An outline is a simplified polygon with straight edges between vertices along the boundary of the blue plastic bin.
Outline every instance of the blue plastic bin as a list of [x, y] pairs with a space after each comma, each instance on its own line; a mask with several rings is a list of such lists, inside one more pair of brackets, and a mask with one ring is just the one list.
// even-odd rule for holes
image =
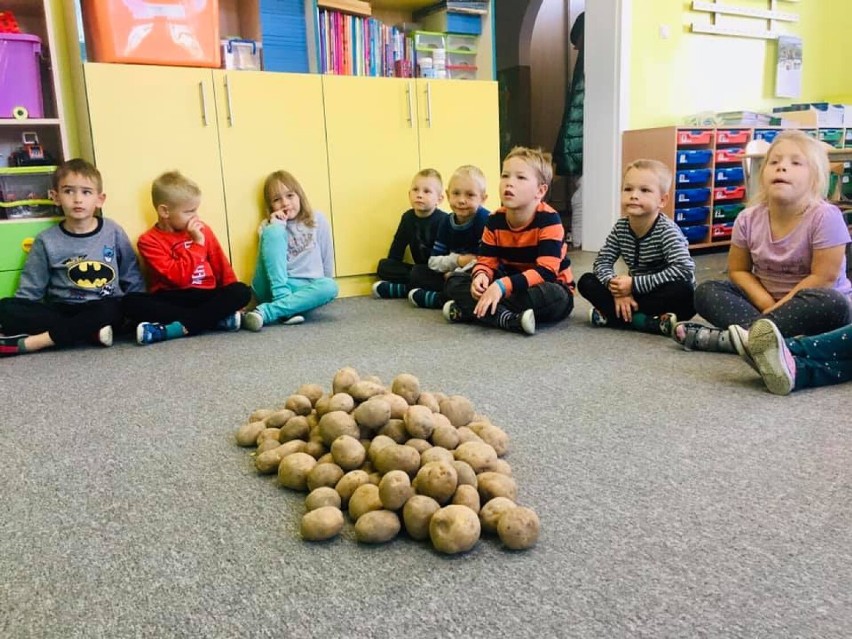
[[760, 139], [765, 141], [771, 144], [774, 140], [777, 135], [781, 132], [779, 129], [755, 129], [754, 134], [754, 139], [756, 140]]
[[725, 185], [736, 182], [742, 182], [744, 178], [744, 172], [742, 167], [731, 167], [727, 168], [720, 168], [715, 171], [715, 185]]
[[711, 170], [708, 168], [704, 169], [694, 169], [677, 171], [676, 178], [676, 183], [678, 186], [683, 185], [696, 185], [698, 186], [707, 184], [711, 177]]
[[697, 188], [693, 189], [678, 189], [675, 193], [675, 207], [686, 207], [692, 204], [703, 204], [707, 202], [710, 197], [711, 190], [708, 188]]
[[682, 149], [677, 151], [677, 167], [700, 166], [708, 164], [712, 158], [713, 151], [709, 149], [687, 150]]
[[690, 244], [700, 242], [706, 239], [709, 227], [706, 225], [685, 226], [681, 226], [680, 229]]
[[705, 223], [709, 212], [709, 207], [705, 206], [700, 207], [692, 207], [676, 209], [674, 213], [674, 219], [677, 224], [684, 226], [688, 226]]

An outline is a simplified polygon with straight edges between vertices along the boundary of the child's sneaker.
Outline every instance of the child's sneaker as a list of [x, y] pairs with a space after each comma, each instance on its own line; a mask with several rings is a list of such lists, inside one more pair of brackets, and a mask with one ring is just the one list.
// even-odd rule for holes
[[420, 288], [414, 288], [408, 294], [408, 298], [412, 305], [419, 308], [434, 309], [438, 309], [443, 307], [441, 302], [439, 293]]
[[785, 395], [791, 393], [795, 386], [796, 368], [795, 360], [788, 348], [782, 335], [774, 323], [767, 319], [758, 319], [751, 326], [748, 332], [748, 348], [758, 370], [768, 390], [774, 394]]
[[301, 315], [295, 315], [287, 317], [280, 320], [280, 323], [284, 325], [296, 325], [301, 324], [305, 322], [305, 317]]
[[731, 341], [728, 330], [708, 326], [695, 322], [676, 322], [671, 337], [686, 350], [737, 353]]
[[263, 315], [259, 312], [255, 310], [246, 313], [242, 316], [241, 325], [244, 329], [254, 332], [259, 332], [262, 328], [264, 324]]
[[160, 323], [147, 322], [143, 322], [138, 324], [136, 332], [137, 343], [140, 345], [146, 345], [167, 340], [168, 336], [164, 325]]
[[113, 343], [113, 329], [111, 325], [107, 325], [98, 330], [95, 336], [95, 342], [105, 347], [110, 347]]
[[592, 326], [597, 327], [603, 327], [607, 325], [608, 321], [607, 319], [599, 310], [594, 307], [592, 307], [589, 312], [589, 320]]
[[676, 314], [672, 313], [664, 313], [659, 316], [659, 326], [660, 334], [667, 337], [671, 337], [674, 333], [674, 329], [678, 321]]
[[27, 337], [27, 334], [19, 334], [17, 335], [4, 335], [0, 336], [0, 357], [8, 357], [18, 355], [23, 352], [19, 346], [19, 342]]
[[453, 300], [449, 300], [443, 306], [442, 313], [447, 322], [456, 323], [463, 321], [463, 315], [461, 310]]
[[232, 332], [240, 330], [241, 322], [241, 312], [236, 312], [218, 321], [215, 327], [219, 330]]
[[408, 290], [408, 286], [405, 284], [388, 282], [382, 280], [375, 283], [372, 288], [373, 297], [380, 299], [400, 299], [406, 297]]
[[529, 335], [534, 335], [536, 328], [536, 324], [535, 315], [533, 309], [528, 309], [520, 314], [520, 326], [523, 332]]
[[749, 350], [748, 331], [739, 325], [732, 325], [728, 327], [729, 337], [737, 353], [743, 360], [747, 364], [758, 373], [759, 371]]

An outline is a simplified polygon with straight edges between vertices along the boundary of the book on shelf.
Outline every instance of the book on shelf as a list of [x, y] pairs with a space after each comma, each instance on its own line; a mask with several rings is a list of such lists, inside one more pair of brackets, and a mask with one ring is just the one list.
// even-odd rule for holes
[[394, 76], [395, 63], [405, 56], [405, 39], [402, 32], [373, 18], [349, 14], [334, 10], [319, 9], [317, 14], [319, 49], [319, 62], [320, 72], [341, 75], [382, 76], [389, 77]]

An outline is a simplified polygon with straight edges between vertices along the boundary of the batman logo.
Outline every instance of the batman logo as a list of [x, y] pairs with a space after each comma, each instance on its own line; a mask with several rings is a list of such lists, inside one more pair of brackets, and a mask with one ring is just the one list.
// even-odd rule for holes
[[105, 263], [94, 261], [83, 261], [73, 265], [68, 268], [68, 277], [79, 287], [85, 289], [99, 289], [104, 287], [115, 279], [115, 272], [113, 268]]

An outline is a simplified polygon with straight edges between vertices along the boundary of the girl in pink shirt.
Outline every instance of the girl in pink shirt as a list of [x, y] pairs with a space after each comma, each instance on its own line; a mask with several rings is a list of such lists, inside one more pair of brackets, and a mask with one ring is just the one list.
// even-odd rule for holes
[[836, 329], [852, 322], [852, 285], [846, 275], [846, 244], [851, 241], [847, 226], [839, 209], [823, 199], [829, 174], [828, 158], [825, 146], [802, 132], [793, 130], [780, 133], [769, 149], [760, 173], [759, 188], [751, 207], [744, 210], [735, 221], [728, 261], [729, 281], [711, 281], [700, 284], [695, 291], [695, 310], [713, 326], [689, 322], [680, 323], [675, 328], [673, 338], [687, 350], [722, 351], [747, 355], [748, 327], [758, 319], [770, 319], [783, 336], [815, 335]]

